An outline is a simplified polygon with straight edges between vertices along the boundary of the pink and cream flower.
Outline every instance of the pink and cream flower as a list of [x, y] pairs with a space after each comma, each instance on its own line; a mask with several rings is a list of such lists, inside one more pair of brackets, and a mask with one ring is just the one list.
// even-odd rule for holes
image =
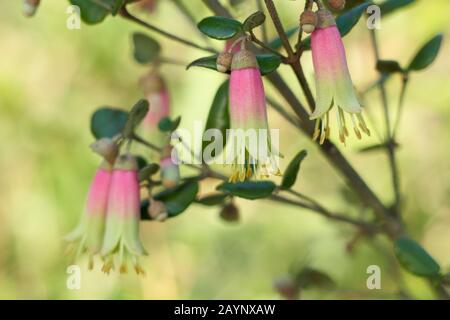
[[109, 273], [114, 267], [114, 256], [118, 257], [121, 274], [126, 272], [128, 261], [131, 261], [137, 274], [145, 274], [139, 263], [139, 257], [147, 254], [140, 240], [139, 234], [140, 212], [140, 189], [138, 177], [138, 167], [136, 159], [130, 155], [122, 155], [116, 160], [111, 180], [111, 184], [109, 193], [106, 220], [106, 226], [101, 253], [105, 258], [105, 263], [102, 269], [105, 273]]
[[268, 124], [265, 94], [262, 78], [256, 57], [253, 53], [245, 48], [245, 39], [244, 42], [241, 47], [240, 51], [235, 53], [232, 61], [229, 91], [229, 101], [231, 128], [232, 135], [228, 137], [227, 158], [227, 163], [231, 162], [233, 171], [230, 178], [231, 182], [243, 181], [253, 176], [261, 178], [267, 177], [271, 174], [281, 175], [273, 155]]
[[170, 114], [170, 97], [165, 82], [157, 72], [153, 71], [141, 78], [140, 83], [146, 97], [150, 105], [150, 108], [141, 125], [143, 136], [149, 140], [157, 143], [165, 138], [165, 134], [160, 131], [158, 127], [160, 120], [169, 116]]
[[72, 242], [79, 242], [76, 251], [76, 255], [77, 259], [81, 253], [86, 252], [89, 254], [89, 268], [93, 269], [93, 255], [99, 252], [102, 247], [108, 199], [112, 175], [112, 166], [107, 161], [103, 161], [97, 170], [89, 189], [85, 210], [80, 222], [76, 229], [67, 236], [66, 235], [66, 240]]
[[354, 132], [359, 139], [361, 138], [361, 131], [370, 136], [370, 132], [365, 123], [362, 113], [362, 109], [355, 92], [347, 64], [345, 49], [338, 29], [331, 12], [325, 9], [321, 9], [317, 12], [318, 16], [318, 24], [311, 36], [311, 46], [316, 82], [316, 107], [310, 118], [316, 120], [316, 124], [314, 134], [314, 140], [319, 139], [321, 145], [330, 134], [330, 111], [335, 104], [336, 108], [336, 116], [338, 124], [340, 141], [344, 143], [349, 134], [348, 132], [345, 113], [349, 113]]

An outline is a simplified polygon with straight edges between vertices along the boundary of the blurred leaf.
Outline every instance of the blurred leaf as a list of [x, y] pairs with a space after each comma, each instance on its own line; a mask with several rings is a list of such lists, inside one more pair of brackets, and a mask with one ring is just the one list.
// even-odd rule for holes
[[[217, 129], [221, 131], [223, 139], [223, 148], [226, 144], [226, 130], [230, 128], [230, 119], [228, 107], [229, 91], [229, 81], [227, 80], [219, 87], [211, 105], [207, 120], [206, 122], [205, 131], [211, 129]], [[208, 144], [213, 143], [208, 141], [203, 141], [202, 150], [204, 150]], [[216, 157], [220, 154], [213, 154], [212, 157]]]
[[265, 14], [263, 12], [259, 11], [257, 11], [249, 16], [244, 22], [242, 27], [244, 31], [250, 31], [255, 28], [261, 25], [265, 22], [266, 18]]
[[217, 193], [209, 195], [196, 200], [196, 202], [206, 206], [213, 206], [220, 205], [224, 204], [225, 199], [229, 196], [228, 195], [223, 193]]
[[190, 180], [183, 183], [174, 189], [166, 190], [154, 196], [155, 200], [161, 201], [165, 204], [168, 211], [168, 217], [174, 217], [180, 214], [186, 210], [189, 206], [189, 205], [195, 201], [199, 188], [198, 182], [195, 180]]
[[335, 283], [331, 277], [325, 273], [321, 271], [309, 267], [305, 267], [296, 277], [296, 282], [299, 288], [304, 289], [316, 288], [325, 289], [330, 289], [334, 287]]
[[406, 236], [402, 236], [395, 241], [394, 246], [395, 253], [397, 258], [403, 267], [410, 272], [416, 275], [424, 277], [433, 277], [438, 276], [440, 271], [440, 267], [436, 261], [415, 241], [411, 239]]
[[[279, 67], [281, 63], [281, 59], [279, 56], [271, 54], [260, 54], [262, 55], [257, 55], [257, 59], [260, 70], [263, 76], [268, 74], [274, 71]], [[194, 61], [187, 66], [187, 69], [190, 69], [192, 67], [201, 67], [217, 71], [217, 55], [201, 58]]]
[[247, 199], [252, 200], [269, 197], [273, 192], [277, 186], [271, 181], [243, 181], [245, 182], [228, 183], [224, 183], [218, 186], [217, 190], [224, 192], [231, 195]]
[[160, 120], [158, 124], [158, 127], [160, 131], [165, 132], [172, 132], [176, 130], [178, 128], [181, 121], [181, 117], [179, 116], [173, 120], [168, 117], [165, 117]]
[[147, 64], [152, 62], [158, 58], [160, 54], [161, 50], [159, 43], [155, 40], [142, 33], [134, 33], [133, 35], [134, 53], [134, 57], [137, 62], [141, 64]]
[[128, 117], [123, 130], [123, 136], [127, 138], [133, 136], [135, 130], [138, 125], [140, 124], [147, 114], [149, 109], [149, 104], [147, 100], [143, 99], [141, 99], [135, 104], [131, 110], [128, 115]]
[[[274, 38], [276, 39], [271, 40], [268, 44], [268, 46], [276, 50], [280, 49], [282, 46], [282, 42], [280, 38], [278, 37]], [[286, 31], [286, 34], [288, 37], [289, 38], [296, 34], [299, 30], [299, 26], [296, 26]]]
[[387, 0], [385, 1], [379, 5], [380, 9], [382, 15], [385, 16], [396, 11], [397, 10], [402, 8], [415, 2], [417, 0]]
[[403, 70], [400, 65], [397, 61], [389, 60], [378, 60], [376, 66], [377, 71], [381, 72], [382, 73], [392, 73], [403, 72]]
[[160, 167], [158, 164], [155, 163], [151, 163], [153, 164], [146, 165], [143, 167], [140, 166], [139, 177], [139, 181], [144, 181], [148, 179], [159, 171]]
[[281, 62], [281, 58], [277, 55], [271, 54], [260, 54], [262, 55], [257, 55], [257, 59], [259, 67], [262, 75], [266, 75], [271, 73], [277, 69], [280, 65], [282, 61]]
[[391, 140], [380, 144], [370, 145], [372, 146], [365, 147], [359, 150], [359, 152], [364, 153], [372, 152], [373, 151], [384, 150], [388, 148], [390, 143], [392, 145], [393, 149], [397, 149], [399, 146], [400, 145], [396, 142]]
[[79, 7], [80, 9], [81, 17], [84, 22], [88, 24], [96, 24], [102, 22], [106, 17], [109, 13], [115, 15], [123, 4], [124, 4], [124, 0], [70, 0], [70, 3]]
[[146, 166], [147, 166], [147, 160], [143, 157], [139, 155], [137, 157], [136, 155], [136, 160], [138, 165], [138, 169], [141, 170]]
[[[342, 37], [346, 36], [353, 28], [357, 24], [360, 19], [362, 15], [370, 4], [368, 2], [359, 5], [344, 13], [336, 18], [336, 25], [339, 30]], [[310, 50], [310, 42], [312, 38], [308, 37], [302, 41], [302, 47], [306, 50]]]
[[103, 107], [95, 111], [91, 119], [91, 131], [95, 138], [98, 139], [106, 137], [111, 138], [122, 132], [123, 128], [124, 128], [127, 121], [128, 115], [124, 110], [107, 107]]
[[219, 16], [212, 16], [204, 19], [198, 23], [198, 28], [201, 32], [210, 37], [216, 39], [220, 40], [224, 40], [229, 39], [233, 37], [242, 30], [242, 25], [240, 22], [233, 19]]
[[417, 71], [422, 70], [426, 68], [433, 63], [437, 56], [441, 47], [443, 37], [442, 34], [438, 34], [424, 45], [419, 51], [413, 59], [410, 64], [408, 68], [409, 71]]
[[302, 162], [307, 155], [307, 153], [304, 149], [297, 154], [289, 164], [283, 176], [281, 187], [283, 189], [289, 189], [294, 185], [297, 178], [298, 173], [300, 169], [300, 166]]

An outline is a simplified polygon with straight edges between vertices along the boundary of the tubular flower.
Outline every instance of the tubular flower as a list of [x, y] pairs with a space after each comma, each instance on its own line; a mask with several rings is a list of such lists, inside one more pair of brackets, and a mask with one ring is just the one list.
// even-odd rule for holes
[[243, 43], [241, 50], [234, 54], [231, 70], [229, 93], [229, 101], [231, 128], [231, 134], [228, 139], [229, 143], [227, 149], [227, 163], [232, 163], [232, 167], [233, 171], [230, 178], [230, 182], [243, 181], [253, 176], [261, 178], [268, 177], [270, 174], [281, 175], [272, 152], [271, 142], [268, 125], [265, 94], [261, 75], [255, 55], [250, 51], [245, 49], [245, 43]]
[[140, 82], [145, 95], [151, 106], [147, 114], [142, 123], [143, 136], [152, 141], [160, 141], [164, 138], [164, 134], [158, 129], [158, 125], [161, 119], [169, 116], [170, 112], [170, 99], [168, 90], [164, 81], [159, 74], [155, 72], [152, 72], [142, 78]]
[[103, 240], [105, 223], [105, 219], [107, 208], [108, 196], [112, 175], [112, 166], [107, 161], [103, 161], [97, 170], [94, 177], [89, 190], [84, 214], [77, 228], [66, 237], [66, 240], [72, 242], [79, 241], [78, 247], [76, 251], [76, 258], [82, 253], [87, 251], [89, 255], [89, 269], [93, 269], [93, 255], [97, 253], [101, 250]]
[[139, 236], [140, 208], [140, 191], [138, 177], [138, 167], [136, 159], [130, 155], [123, 155], [117, 159], [113, 170], [109, 195], [106, 219], [106, 226], [101, 253], [105, 258], [105, 263], [102, 269], [105, 273], [109, 273], [114, 267], [114, 254], [118, 255], [121, 274], [127, 272], [127, 261], [131, 260], [137, 274], [145, 274], [139, 263], [139, 256], [146, 255], [146, 251], [142, 245]]
[[329, 117], [329, 112], [334, 104], [337, 108], [336, 115], [339, 128], [339, 135], [341, 142], [345, 143], [345, 139], [349, 135], [344, 112], [349, 113], [355, 135], [360, 139], [362, 130], [365, 134], [370, 135], [370, 132], [365, 123], [362, 113], [362, 109], [356, 95], [348, 68], [345, 51], [339, 31], [336, 26], [335, 20], [329, 11], [323, 8], [317, 12], [318, 16], [318, 24], [311, 37], [311, 47], [315, 72], [317, 97], [316, 102], [316, 107], [310, 119], [316, 119], [316, 123], [313, 140], [320, 138], [321, 145], [330, 134]]
[[40, 1], [42, 0], [23, 0], [23, 12], [25, 16], [30, 17], [34, 16], [40, 4]]
[[142, 0], [140, 1], [139, 1], [138, 5], [140, 9], [149, 13], [153, 13], [156, 9], [158, 2], [158, 0]]
[[163, 186], [168, 189], [176, 187], [179, 184], [180, 178], [179, 166], [178, 166], [176, 157], [174, 159], [175, 151], [172, 146], [168, 145], [168, 146], [164, 147], [161, 154], [160, 164], [161, 172], [161, 178]]

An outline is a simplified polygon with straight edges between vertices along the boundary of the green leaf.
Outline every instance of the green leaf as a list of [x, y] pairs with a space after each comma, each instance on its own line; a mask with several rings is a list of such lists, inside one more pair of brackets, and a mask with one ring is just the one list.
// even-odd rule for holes
[[299, 287], [303, 289], [317, 288], [324, 289], [330, 289], [334, 287], [335, 283], [331, 277], [325, 273], [319, 270], [314, 269], [309, 267], [305, 267], [296, 277], [296, 282]]
[[[269, 74], [277, 69], [280, 65], [282, 61], [280, 57], [276, 55], [270, 54], [260, 54], [262, 55], [257, 55], [257, 59], [260, 69], [262, 76]], [[201, 67], [217, 71], [217, 65], [216, 63], [217, 59], [217, 55], [213, 55], [215, 56], [210, 56], [198, 59], [190, 63], [187, 67], [188, 70], [192, 67]]]
[[[227, 80], [219, 87], [211, 105], [207, 120], [206, 122], [205, 131], [211, 129], [218, 129], [222, 133], [223, 141], [223, 148], [226, 144], [226, 130], [230, 128], [230, 120], [228, 104], [229, 100], [229, 81]], [[203, 152], [207, 145], [214, 142], [207, 141], [203, 141], [202, 151], [203, 149]], [[213, 154], [212, 157], [216, 157], [220, 154]]]
[[[339, 30], [342, 37], [346, 36], [353, 28], [358, 22], [360, 18], [370, 4], [368, 2], [357, 6], [337, 17], [336, 22], [337, 27]], [[310, 44], [311, 38], [309, 37], [302, 41], [302, 47], [306, 50], [310, 50]]]
[[266, 75], [271, 73], [277, 69], [280, 65], [282, 61], [281, 62], [281, 58], [277, 55], [271, 54], [260, 54], [262, 55], [257, 55], [257, 59], [259, 67], [262, 75]]
[[422, 70], [426, 68], [433, 63], [437, 56], [440, 50], [443, 38], [442, 34], [438, 34], [425, 44], [419, 51], [415, 56], [408, 67], [408, 71], [418, 71]]
[[435, 260], [415, 241], [405, 236], [402, 236], [395, 241], [394, 246], [395, 253], [397, 258], [403, 267], [410, 272], [416, 275], [424, 277], [434, 277], [439, 276], [440, 268], [439, 264]]
[[376, 68], [379, 72], [387, 74], [390, 73], [404, 72], [400, 65], [397, 61], [389, 60], [378, 60], [376, 66]]
[[147, 164], [147, 160], [143, 157], [139, 155], [138, 156], [137, 154], [136, 159], [138, 165], [138, 169], [141, 170], [145, 167], [146, 167], [148, 163]]
[[102, 22], [106, 17], [110, 13], [114, 15], [116, 14], [124, 3], [124, 0], [70, 0], [70, 3], [79, 7], [80, 9], [81, 17], [84, 22], [88, 24], [96, 24]]
[[216, 193], [214, 194], [208, 195], [196, 200], [196, 202], [206, 206], [215, 206], [224, 204], [225, 201], [228, 196], [227, 194], [220, 193]]
[[243, 181], [245, 182], [229, 183], [224, 183], [218, 186], [217, 189], [218, 190], [231, 195], [251, 200], [259, 199], [268, 197], [272, 194], [276, 187], [276, 185], [271, 181]]
[[144, 181], [148, 179], [159, 171], [160, 167], [158, 164], [154, 163], [151, 164], [147, 165], [146, 165], [140, 169], [139, 174], [139, 181]]
[[283, 189], [289, 189], [294, 185], [297, 178], [298, 173], [300, 169], [300, 165], [307, 155], [307, 153], [304, 149], [297, 154], [289, 164], [283, 176], [281, 187]]
[[91, 119], [91, 131], [95, 138], [98, 139], [106, 137], [111, 138], [122, 132], [128, 117], [128, 113], [123, 110], [109, 107], [103, 107], [94, 112]]
[[137, 126], [140, 124], [147, 114], [149, 109], [149, 104], [147, 100], [143, 99], [141, 99], [135, 104], [129, 113], [128, 117], [123, 130], [123, 136], [127, 138], [132, 137]]
[[161, 48], [158, 42], [155, 40], [142, 33], [134, 33], [133, 35], [134, 53], [134, 57], [137, 62], [141, 64], [147, 64], [152, 62], [156, 60], [160, 56]]
[[387, 0], [385, 1], [379, 5], [382, 16], [385, 16], [396, 11], [397, 10], [402, 8], [415, 2], [417, 0]]
[[178, 127], [181, 121], [181, 117], [179, 116], [173, 120], [168, 117], [165, 117], [160, 120], [158, 124], [158, 127], [160, 131], [165, 132], [171, 132], [175, 131]]
[[233, 37], [242, 30], [242, 24], [238, 21], [229, 18], [218, 16], [211, 16], [213, 17], [208, 17], [204, 19], [198, 23], [198, 28], [201, 32], [210, 37], [216, 39], [220, 40], [224, 40], [229, 39]]
[[154, 196], [154, 199], [161, 201], [166, 205], [168, 212], [168, 217], [173, 217], [178, 215], [186, 210], [189, 206], [189, 205], [195, 201], [199, 188], [198, 182], [195, 180], [189, 180], [180, 185], [174, 189], [166, 190]]
[[261, 25], [265, 22], [266, 18], [265, 14], [259, 10], [248, 17], [244, 22], [242, 27], [244, 31], [248, 31], [248, 32], [257, 27]]

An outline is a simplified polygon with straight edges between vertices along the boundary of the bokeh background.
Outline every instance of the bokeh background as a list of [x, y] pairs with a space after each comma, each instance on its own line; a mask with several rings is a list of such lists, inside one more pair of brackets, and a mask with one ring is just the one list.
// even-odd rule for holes
[[[96, 108], [107, 105], [128, 108], [142, 95], [136, 80], [147, 70], [132, 60], [130, 33], [142, 29], [118, 17], [110, 18], [98, 26], [82, 25], [81, 30], [67, 30], [67, 1], [44, 0], [36, 18], [23, 18], [20, 1], [0, 1], [0, 298], [84, 299], [191, 299], [279, 299], [272, 282], [304, 263], [328, 273], [338, 285], [336, 290], [306, 290], [302, 297], [316, 299], [343, 298], [398, 298], [399, 284], [411, 297], [423, 299], [434, 298], [425, 281], [401, 271], [393, 256], [391, 244], [382, 238], [358, 241], [351, 253], [346, 249], [356, 232], [350, 228], [324, 219], [313, 213], [264, 201], [237, 200], [242, 217], [238, 224], [229, 224], [219, 218], [218, 209], [193, 205], [182, 215], [165, 223], [147, 222], [142, 224], [141, 234], [150, 255], [142, 260], [148, 276], [101, 274], [99, 260], [94, 271], [87, 272], [87, 260], [81, 260], [82, 276], [81, 290], [68, 290], [63, 236], [74, 227], [82, 210], [88, 185], [99, 160], [88, 148], [93, 139], [89, 129], [90, 116]], [[411, 234], [447, 269], [450, 265], [450, 89], [450, 43], [445, 39], [439, 58], [427, 71], [412, 75], [399, 136], [401, 176], [405, 199], [404, 218]], [[408, 63], [419, 47], [438, 32], [448, 35], [450, 2], [446, 0], [421, 1], [382, 20], [380, 35], [382, 58]], [[308, 140], [270, 109], [269, 114], [271, 128], [281, 128], [281, 150], [287, 158], [281, 163], [284, 169], [290, 158], [303, 147], [310, 153], [295, 188], [318, 199], [330, 208], [356, 215], [351, 199], [343, 190], [342, 180]], [[183, 67], [164, 66], [161, 71], [166, 75], [172, 96], [174, 115], [183, 115], [182, 126], [191, 129], [195, 121], [205, 121], [212, 98], [224, 77], [209, 70], [199, 69], [185, 71]], [[362, 142], [352, 139], [343, 150], [377, 193], [386, 201], [392, 199], [385, 154], [379, 153], [362, 154], [357, 152], [360, 148], [380, 141], [376, 134]], [[362, 20], [345, 40], [355, 86], [362, 90], [376, 78], [368, 31]], [[200, 42], [205, 41], [171, 1], [163, 0], [155, 14], [142, 16], [163, 28]], [[161, 38], [166, 56], [189, 62], [206, 54]], [[304, 1], [277, 1], [285, 26], [294, 27]], [[374, 91], [365, 98], [371, 128], [382, 128], [378, 93]], [[382, 269], [382, 289], [370, 291], [366, 286], [366, 268], [374, 263]], [[388, 83], [390, 105], [395, 110], [401, 80], [394, 76]], [[210, 14], [199, 0], [184, 1], [199, 20]], [[253, 1], [244, 1], [236, 15], [242, 19], [254, 11]], [[302, 95], [288, 67], [280, 68], [301, 100]], [[306, 54], [303, 59], [308, 78], [313, 79], [310, 54]], [[214, 189], [214, 184], [210, 182], [201, 185], [202, 194]], [[267, 85], [267, 91], [284, 104], [283, 100]]]

